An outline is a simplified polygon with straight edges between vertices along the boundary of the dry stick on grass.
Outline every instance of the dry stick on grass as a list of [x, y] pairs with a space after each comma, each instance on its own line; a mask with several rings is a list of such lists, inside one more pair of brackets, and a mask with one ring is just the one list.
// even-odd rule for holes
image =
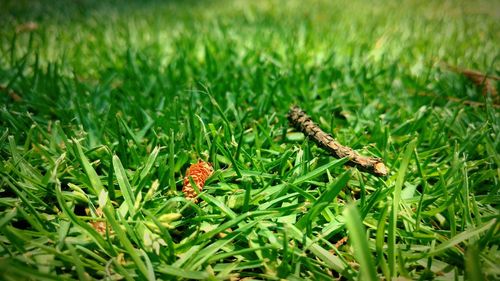
[[498, 95], [497, 91], [495, 88], [493, 80], [498, 80], [493, 78], [492, 78], [481, 73], [470, 70], [463, 70], [461, 73], [477, 86], [482, 87], [482, 92], [485, 97], [489, 92], [494, 98]]
[[[444, 98], [451, 102], [460, 103], [464, 105], [465, 105], [473, 107], [486, 107], [487, 105], [486, 103], [473, 101], [469, 100], [466, 100], [455, 97], [449, 96], [439, 96], [436, 94], [431, 93], [427, 93], [422, 93], [414, 94], [416, 93], [413, 94], [424, 97], [430, 97], [438, 99], [440, 99]], [[498, 104], [492, 103], [491, 106], [496, 109], [500, 108], [500, 104]]]
[[297, 106], [292, 106], [289, 111], [288, 118], [291, 124], [297, 129], [303, 132], [307, 136], [313, 139], [318, 145], [331, 153], [338, 158], [347, 158], [350, 160], [346, 163], [351, 166], [355, 166], [362, 171], [368, 172], [377, 176], [386, 176], [388, 172], [387, 168], [380, 158], [362, 156], [349, 147], [344, 146], [337, 141], [329, 134], [325, 132], [316, 124], [312, 120], [304, 111]]
[[493, 98], [497, 98], [498, 94], [495, 85], [495, 80], [500, 80], [500, 77], [492, 75], [485, 74], [478, 71], [469, 69], [461, 68], [444, 63], [444, 66], [453, 72], [461, 74], [467, 78], [478, 87], [482, 87], [482, 92], [485, 97], [489, 92]]
[[4, 86], [0, 85], [0, 91], [2, 92], [6, 92], [9, 96], [14, 102], [20, 102], [22, 101], [22, 97], [12, 90], [11, 90]]

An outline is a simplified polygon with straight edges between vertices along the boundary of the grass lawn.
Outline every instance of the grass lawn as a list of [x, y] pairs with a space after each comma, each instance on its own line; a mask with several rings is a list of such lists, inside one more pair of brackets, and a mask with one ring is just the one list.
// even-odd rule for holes
[[[189, 279], [216, 280], [496, 280], [500, 279], [500, 99], [495, 90], [484, 90], [454, 68], [473, 69], [494, 77], [500, 74], [500, 1], [385, 1], [374, 6], [367, 0], [337, 1], [128, 1], [1, 0], [0, 5], [0, 280], [166, 280]], [[380, 178], [345, 165], [346, 159], [336, 159], [288, 124], [287, 113], [293, 103], [304, 109], [324, 131], [363, 155], [382, 158], [390, 173]], [[186, 169], [200, 159], [213, 163], [214, 173], [199, 194], [197, 203], [187, 200], [181, 192]], [[492, 88], [498, 88], [499, 81], [490, 79]]]

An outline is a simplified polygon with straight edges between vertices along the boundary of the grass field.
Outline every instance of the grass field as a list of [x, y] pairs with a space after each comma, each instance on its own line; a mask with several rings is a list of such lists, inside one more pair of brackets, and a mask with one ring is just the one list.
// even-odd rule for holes
[[[151, 280], [190, 279], [215, 280], [498, 280], [500, 276], [500, 116], [498, 95], [483, 90], [461, 74], [443, 66], [447, 64], [499, 76], [500, 1], [386, 1], [371, 7], [370, 1], [166, 1], [53, 1], [1, 1], [0, 6], [0, 280]], [[339, 141], [365, 155], [383, 158], [390, 171], [388, 177], [378, 177], [344, 166], [346, 159], [336, 159], [289, 126], [286, 115], [292, 104], [298, 104]], [[184, 172], [200, 158], [212, 163], [215, 171], [199, 195], [197, 205], [186, 199], [181, 191]]]

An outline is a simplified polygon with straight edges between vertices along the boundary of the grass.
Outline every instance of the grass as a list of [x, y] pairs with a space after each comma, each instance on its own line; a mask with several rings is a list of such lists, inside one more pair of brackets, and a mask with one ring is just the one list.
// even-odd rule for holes
[[[500, 278], [500, 235], [499, 218], [500, 188], [500, 121], [497, 95], [486, 95], [467, 78], [439, 67], [442, 62], [498, 76], [499, 4], [493, 1], [466, 2], [389, 1], [374, 8], [366, 1], [315, 1], [303, 7], [299, 1], [238, 1], [102, 2], [87, 0], [74, 2], [46, 1], [3, 1], [0, 5], [0, 177], [0, 280], [92, 280], [167, 280], [171, 279], [232, 280], [329, 280], [342, 276], [343, 280], [411, 279], [420, 280], [494, 280]], [[382, 157], [391, 171], [387, 178], [378, 178], [344, 166], [346, 159], [335, 160], [287, 124], [286, 114], [290, 105], [299, 103], [326, 131], [363, 154]], [[196, 205], [182, 196], [182, 178], [187, 167], [201, 158], [213, 163], [215, 172], [201, 192]]]

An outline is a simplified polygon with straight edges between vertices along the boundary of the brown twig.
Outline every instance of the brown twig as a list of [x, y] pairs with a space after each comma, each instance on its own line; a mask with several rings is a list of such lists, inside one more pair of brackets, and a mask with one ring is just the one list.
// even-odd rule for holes
[[335, 243], [335, 245], [334, 245], [337, 249], [343, 245], [348, 241], [348, 236], [346, 236], [344, 237]]
[[500, 77], [493, 75], [489, 75], [478, 71], [454, 66], [444, 63], [443, 65], [448, 69], [456, 73], [462, 74], [464, 76], [477, 86], [482, 88], [482, 93], [485, 97], [489, 92], [495, 99], [498, 95], [495, 85], [495, 79], [496, 81], [500, 80]]
[[[461, 104], [473, 107], [486, 107], [487, 105], [486, 103], [468, 100], [461, 99], [456, 97], [448, 96], [438, 96], [437, 94], [422, 92], [424, 93], [414, 93], [415, 95], [425, 97], [430, 97], [438, 99], [445, 99], [451, 102], [457, 103], [461, 103]], [[500, 108], [500, 104], [498, 104], [492, 103], [491, 106], [496, 109]]]
[[6, 92], [11, 99], [15, 102], [20, 102], [22, 101], [22, 97], [18, 94], [12, 90], [8, 89], [7, 87], [0, 85], [0, 91], [5, 92]]
[[17, 26], [16, 27], [16, 33], [18, 33], [29, 32], [34, 31], [38, 29], [38, 25], [36, 22], [31, 22], [31, 21], [24, 23]]
[[312, 120], [304, 111], [297, 106], [292, 106], [289, 111], [288, 118], [291, 124], [297, 129], [301, 131], [315, 141], [318, 145], [331, 153], [338, 158], [349, 158], [347, 164], [351, 166], [355, 166], [362, 171], [368, 172], [377, 176], [387, 176], [388, 171], [385, 165], [380, 158], [362, 156], [349, 147], [344, 146], [337, 141], [329, 134], [325, 132], [316, 124]]
[[500, 77], [495, 75], [487, 74], [485, 74], [476, 70], [466, 69], [467, 68], [462, 68], [445, 63], [443, 63], [444, 67], [445, 67], [454, 72], [461, 73], [465, 75], [466, 76], [473, 76], [480, 77], [484, 79], [500, 80]]

